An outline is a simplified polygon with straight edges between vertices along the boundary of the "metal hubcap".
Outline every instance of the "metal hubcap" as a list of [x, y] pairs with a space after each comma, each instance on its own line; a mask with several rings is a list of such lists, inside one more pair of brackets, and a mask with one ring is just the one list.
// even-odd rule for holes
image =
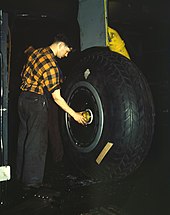
[[87, 125], [85, 126], [79, 124], [75, 121], [67, 114], [65, 114], [65, 118], [66, 126], [69, 138], [70, 139], [73, 146], [78, 150], [82, 152], [88, 152], [95, 148], [98, 143], [102, 133], [104, 120], [103, 117], [103, 110], [100, 98], [98, 93], [94, 87], [88, 82], [84, 81], [83, 81], [76, 83], [71, 89], [69, 93], [67, 101], [70, 106], [76, 111], [79, 112], [83, 112], [83, 114], [87, 121]]

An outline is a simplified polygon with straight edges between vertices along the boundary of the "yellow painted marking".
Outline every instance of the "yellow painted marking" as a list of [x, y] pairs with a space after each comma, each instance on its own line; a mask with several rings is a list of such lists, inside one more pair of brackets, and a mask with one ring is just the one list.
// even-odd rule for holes
[[113, 143], [108, 142], [102, 150], [96, 159], [97, 164], [100, 164], [106, 155], [113, 145]]

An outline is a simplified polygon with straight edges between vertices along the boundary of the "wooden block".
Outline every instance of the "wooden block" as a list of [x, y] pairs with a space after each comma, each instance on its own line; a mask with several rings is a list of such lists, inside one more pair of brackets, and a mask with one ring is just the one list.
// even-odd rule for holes
[[106, 155], [113, 145], [113, 143], [108, 142], [102, 150], [96, 159], [97, 164], [100, 164]]

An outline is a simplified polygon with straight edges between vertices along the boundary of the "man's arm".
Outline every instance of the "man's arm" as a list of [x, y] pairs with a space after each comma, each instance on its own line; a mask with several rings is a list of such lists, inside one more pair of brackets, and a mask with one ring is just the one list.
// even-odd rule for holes
[[60, 90], [61, 89], [59, 89], [55, 90], [52, 94], [52, 96], [54, 100], [56, 103], [57, 104], [66, 112], [71, 116], [79, 123], [84, 125], [85, 123], [86, 125], [86, 121], [85, 119], [82, 115], [81, 113], [77, 112], [76, 112], [69, 106], [61, 95]]

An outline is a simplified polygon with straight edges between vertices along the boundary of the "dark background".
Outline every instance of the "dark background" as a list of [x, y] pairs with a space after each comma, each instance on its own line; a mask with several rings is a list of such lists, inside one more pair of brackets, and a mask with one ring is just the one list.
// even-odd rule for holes
[[[170, 213], [168, 202], [170, 197], [170, 155], [169, 157], [170, 146], [168, 136], [169, 87], [168, 81], [170, 68], [170, 15], [169, 11], [170, 5], [169, 1], [153, 0], [146, 1], [132, 0], [110, 0], [108, 10], [108, 22], [109, 26], [117, 30], [121, 36], [132, 59], [144, 74], [150, 86], [154, 101], [155, 109], [155, 130], [152, 145], [149, 153], [139, 170], [127, 179], [121, 189], [119, 189], [119, 194], [115, 193], [114, 199], [117, 205], [121, 208], [128, 214], [144, 214], [148, 215], [155, 214], [166, 214]], [[1, 1], [1, 8], [9, 14], [9, 22], [11, 34], [11, 41], [12, 47], [9, 98], [9, 132], [10, 154], [9, 156], [12, 166], [15, 162], [15, 155], [18, 123], [17, 108], [17, 101], [19, 90], [21, 68], [24, 62], [23, 50], [30, 44], [36, 47], [48, 45], [53, 36], [57, 32], [64, 31], [71, 39], [77, 51], [68, 58], [67, 62], [63, 61], [60, 62], [65, 74], [69, 71], [69, 67], [74, 56], [78, 54], [80, 49], [79, 26], [77, 21], [78, 1], [74, 0], [53, 0], [43, 1], [39, 0], [33, 1], [7, 1]]]

